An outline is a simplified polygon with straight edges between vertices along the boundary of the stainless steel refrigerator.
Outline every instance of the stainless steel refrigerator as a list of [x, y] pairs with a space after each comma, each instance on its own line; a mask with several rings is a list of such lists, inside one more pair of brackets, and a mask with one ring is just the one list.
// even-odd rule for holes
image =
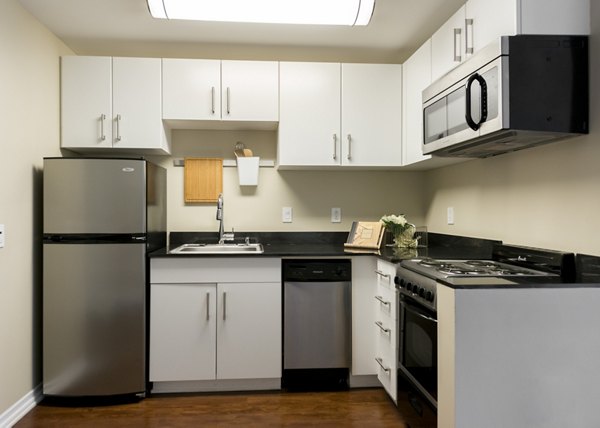
[[166, 170], [142, 159], [72, 158], [44, 158], [43, 289], [43, 392], [46, 396], [69, 397], [101, 397], [130, 394], [144, 395], [146, 384], [146, 297], [147, 253], [166, 244]]

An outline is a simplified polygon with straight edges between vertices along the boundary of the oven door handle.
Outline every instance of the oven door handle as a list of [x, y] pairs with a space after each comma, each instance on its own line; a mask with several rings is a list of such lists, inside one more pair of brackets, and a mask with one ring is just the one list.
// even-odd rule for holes
[[431, 317], [415, 308], [414, 306], [405, 302], [401, 303], [405, 310], [412, 313], [417, 316], [426, 320], [431, 321], [437, 323], [437, 319]]

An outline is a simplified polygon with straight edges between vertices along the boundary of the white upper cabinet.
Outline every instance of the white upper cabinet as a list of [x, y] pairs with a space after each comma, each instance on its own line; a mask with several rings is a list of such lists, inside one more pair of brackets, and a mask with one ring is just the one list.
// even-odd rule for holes
[[270, 61], [222, 61], [222, 85], [221, 89], [222, 105], [222, 119], [234, 121], [269, 121], [276, 122], [279, 118], [279, 71], [278, 62]]
[[162, 104], [161, 83], [161, 60], [154, 58], [124, 58], [68, 56], [62, 57], [61, 78], [61, 130], [62, 134], [61, 147], [77, 151], [81, 151], [114, 149], [137, 153], [169, 154], [169, 148], [166, 134], [161, 121]]
[[468, 57], [475, 52], [479, 50], [503, 35], [513, 35], [517, 34], [517, 0], [468, 0], [466, 3], [464, 30], [465, 34], [465, 44], [464, 55]]
[[189, 59], [163, 59], [163, 110], [162, 117], [175, 127], [188, 125], [193, 121], [202, 124], [219, 123], [226, 129], [222, 121], [251, 122], [263, 122], [276, 123], [279, 119], [279, 67], [276, 61], [232, 61]]
[[431, 40], [427, 40], [403, 65], [403, 110], [402, 132], [403, 150], [402, 157], [403, 165], [408, 165], [425, 160], [430, 159], [432, 155], [423, 155], [422, 149], [423, 133], [422, 92], [431, 82]]
[[61, 60], [61, 144], [63, 148], [77, 148], [82, 146], [102, 148], [112, 148], [112, 57], [91, 57], [63, 56]]
[[219, 120], [221, 116], [221, 60], [185, 59], [162, 59], [163, 71], [163, 119], [188, 120]]
[[432, 45], [432, 79], [436, 80], [466, 58], [503, 35], [530, 34], [560, 34], [585, 35], [590, 33], [590, 0], [468, 0], [452, 17], [435, 32], [431, 39]]
[[295, 63], [281, 62], [280, 67], [280, 113], [278, 159], [280, 167], [323, 166], [401, 166], [401, 65], [317, 63]]
[[342, 165], [368, 166], [401, 166], [402, 138], [401, 132], [402, 110], [402, 65], [374, 64], [342, 64], [342, 140], [341, 161]]
[[463, 6], [431, 36], [431, 48], [432, 66], [431, 70], [432, 80], [436, 80], [448, 71], [460, 63], [464, 58], [464, 53], [465, 39], [464, 35], [465, 15], [465, 6]]
[[280, 166], [328, 166], [339, 165], [341, 156], [340, 149], [340, 137], [341, 115], [340, 107], [341, 67], [340, 63], [320, 63], [280, 62], [280, 120], [278, 132], [278, 162]]
[[113, 58], [113, 112], [115, 119], [113, 138], [113, 147], [128, 149], [133, 148], [160, 147], [163, 130], [161, 119], [162, 110], [161, 105], [162, 98], [161, 89], [161, 60], [156, 58]]

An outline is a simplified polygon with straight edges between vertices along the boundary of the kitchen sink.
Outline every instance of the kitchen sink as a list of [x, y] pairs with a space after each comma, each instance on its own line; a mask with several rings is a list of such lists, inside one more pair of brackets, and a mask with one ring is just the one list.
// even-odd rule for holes
[[250, 253], [253, 254], [260, 254], [264, 252], [262, 244], [258, 243], [236, 243], [210, 244], [194, 243], [192, 244], [184, 244], [170, 251], [171, 254], [246, 254]]

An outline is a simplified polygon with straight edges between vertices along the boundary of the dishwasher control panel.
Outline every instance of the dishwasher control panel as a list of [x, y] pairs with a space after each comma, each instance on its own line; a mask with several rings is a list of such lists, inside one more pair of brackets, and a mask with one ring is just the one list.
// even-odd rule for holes
[[300, 260], [283, 260], [283, 277], [284, 281], [294, 281], [299, 282], [308, 281], [312, 282], [345, 281], [351, 281], [351, 261], [347, 259], [327, 259], [315, 260], [304, 259]]

